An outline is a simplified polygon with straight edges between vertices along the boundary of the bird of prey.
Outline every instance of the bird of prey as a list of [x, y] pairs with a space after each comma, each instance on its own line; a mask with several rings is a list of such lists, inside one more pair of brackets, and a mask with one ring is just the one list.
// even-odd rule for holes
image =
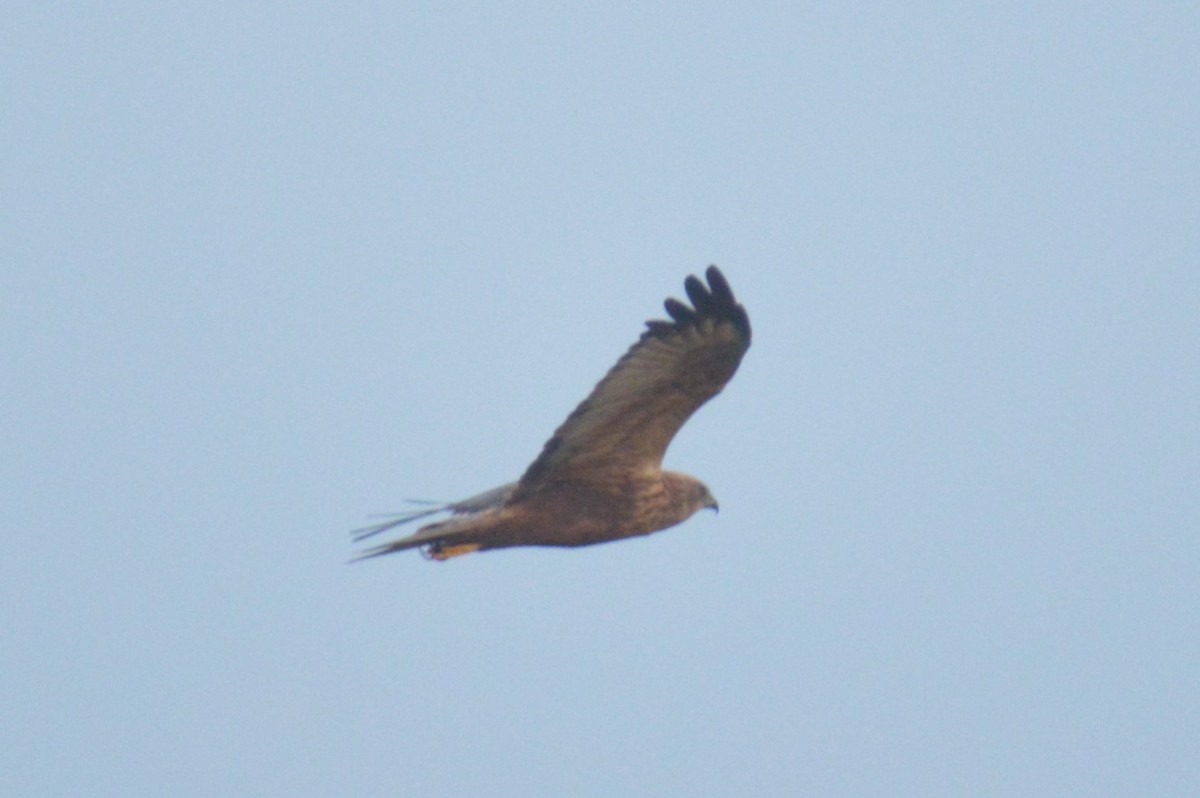
[[450, 518], [421, 527], [415, 534], [361, 551], [356, 560], [419, 547], [428, 558], [442, 560], [476, 551], [519, 546], [578, 547], [653, 533], [679, 524], [704, 507], [718, 510], [718, 503], [704, 483], [688, 475], [660, 469], [667, 446], [688, 418], [731, 380], [751, 342], [749, 317], [719, 270], [711, 265], [706, 271], [707, 285], [695, 276], [686, 278], [685, 287], [691, 306], [670, 297], [663, 305], [672, 320], [649, 320], [641, 336], [556, 431], [520, 479], [462, 501], [437, 505], [353, 532], [355, 542], [438, 512], [450, 512]]

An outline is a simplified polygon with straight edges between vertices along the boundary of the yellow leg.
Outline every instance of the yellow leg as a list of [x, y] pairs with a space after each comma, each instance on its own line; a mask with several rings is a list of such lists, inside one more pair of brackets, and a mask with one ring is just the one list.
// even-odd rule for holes
[[429, 548], [426, 553], [429, 558], [440, 561], [478, 551], [482, 545], [478, 543], [465, 543], [454, 545], [436, 545]]

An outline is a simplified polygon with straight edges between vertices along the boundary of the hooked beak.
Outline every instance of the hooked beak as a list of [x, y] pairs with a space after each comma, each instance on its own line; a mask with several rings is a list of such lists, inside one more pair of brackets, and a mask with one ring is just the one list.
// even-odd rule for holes
[[715, 514], [719, 514], [719, 504], [715, 499], [705, 506], [708, 509], [712, 509]]

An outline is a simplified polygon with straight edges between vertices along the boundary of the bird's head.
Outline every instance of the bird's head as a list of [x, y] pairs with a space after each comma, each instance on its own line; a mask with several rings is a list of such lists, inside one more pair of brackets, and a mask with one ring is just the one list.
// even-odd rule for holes
[[695, 481], [695, 492], [693, 502], [694, 510], [707, 509], [712, 509], [715, 513], [719, 513], [719, 504], [716, 498], [712, 494], [708, 487], [701, 482]]
[[681, 522], [700, 510], [705, 509], [720, 510], [717, 500], [705, 484], [691, 476], [676, 472], [664, 471], [662, 475], [663, 485], [666, 491], [670, 508], [669, 512], [674, 518], [672, 524]]

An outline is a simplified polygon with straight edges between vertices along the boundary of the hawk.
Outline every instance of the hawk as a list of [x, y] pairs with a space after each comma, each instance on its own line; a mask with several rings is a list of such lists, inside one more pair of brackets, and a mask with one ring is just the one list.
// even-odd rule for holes
[[464, 500], [408, 513], [352, 533], [356, 542], [441, 511], [452, 514], [448, 519], [423, 526], [414, 534], [361, 551], [358, 560], [419, 547], [428, 558], [442, 560], [476, 551], [522, 546], [577, 547], [644, 535], [675, 526], [705, 507], [717, 510], [719, 504], [705, 484], [691, 476], [661, 469], [662, 457], [676, 433], [699, 407], [721, 391], [734, 375], [752, 339], [747, 311], [737, 302], [726, 279], [715, 265], [706, 270], [707, 285], [693, 274], [683, 284], [691, 305], [670, 297], [663, 303], [670, 320], [648, 320], [645, 331], [555, 432], [520, 479]]

